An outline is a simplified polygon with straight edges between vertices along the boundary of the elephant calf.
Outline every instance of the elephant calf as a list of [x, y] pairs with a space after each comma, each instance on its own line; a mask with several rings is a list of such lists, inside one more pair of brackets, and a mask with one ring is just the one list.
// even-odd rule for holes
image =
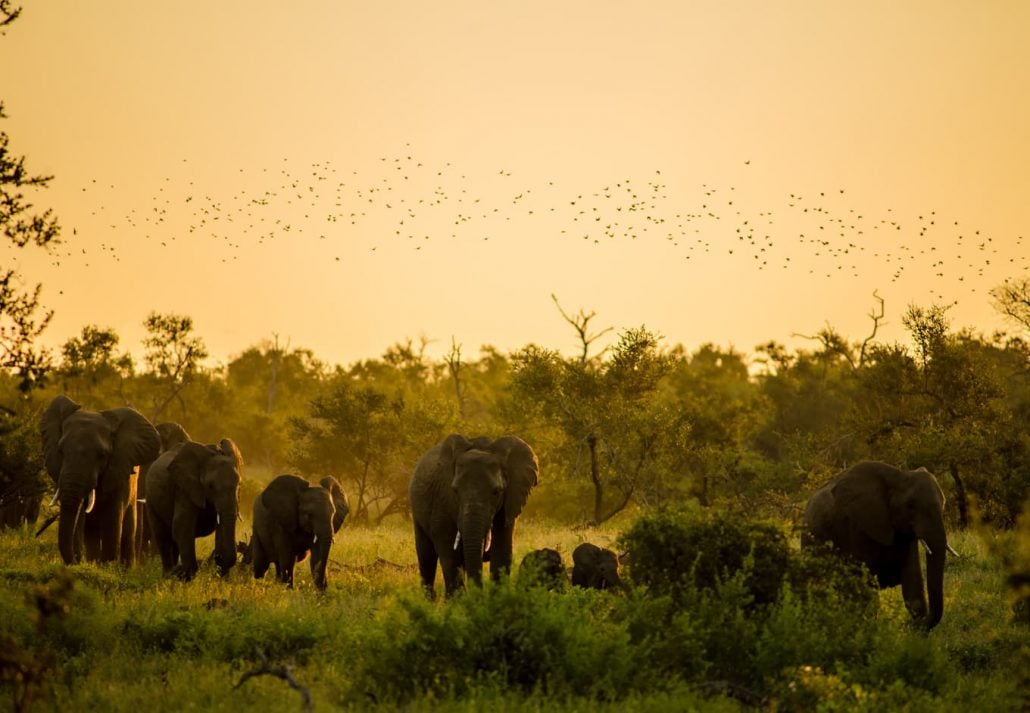
[[573, 565], [572, 582], [574, 586], [604, 590], [614, 588], [621, 588], [623, 584], [619, 574], [619, 556], [611, 550], [599, 547], [590, 543], [584, 543], [575, 548], [573, 555]]
[[522, 560], [519, 571], [519, 581], [526, 584], [544, 586], [550, 589], [561, 589], [566, 582], [566, 568], [563, 562], [561, 555], [557, 550], [549, 548], [542, 548], [527, 553]]
[[347, 498], [335, 478], [326, 477], [316, 486], [295, 475], [280, 475], [271, 481], [254, 503], [253, 518], [253, 534], [250, 553], [255, 578], [262, 579], [271, 564], [275, 563], [278, 579], [292, 588], [294, 567], [311, 553], [310, 567], [315, 586], [322, 591], [327, 587], [327, 565], [335, 534], [341, 527], [349, 511]]

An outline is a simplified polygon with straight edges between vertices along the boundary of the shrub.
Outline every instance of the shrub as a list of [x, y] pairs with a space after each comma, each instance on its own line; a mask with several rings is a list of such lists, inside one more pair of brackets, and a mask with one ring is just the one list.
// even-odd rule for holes
[[748, 521], [725, 513], [710, 515], [668, 511], [640, 517], [622, 536], [620, 545], [631, 552], [630, 575], [634, 582], [643, 584], [656, 593], [669, 593], [675, 598], [692, 587], [714, 591], [717, 584], [741, 570], [745, 571], [743, 583], [754, 605], [765, 605], [776, 600], [788, 571], [790, 559], [790, 549], [782, 532], [772, 524]]
[[517, 690], [526, 693], [537, 691], [558, 696], [584, 696], [598, 700], [615, 700], [631, 690], [638, 663], [625, 628], [609, 618], [608, 601], [600, 592], [578, 592], [560, 596], [540, 588], [516, 588], [508, 580], [471, 589], [449, 602], [433, 604], [413, 595], [401, 596], [391, 601], [377, 620], [356, 675], [356, 694], [370, 696], [374, 699], [404, 702], [426, 694], [439, 697], [464, 696], [477, 689]]

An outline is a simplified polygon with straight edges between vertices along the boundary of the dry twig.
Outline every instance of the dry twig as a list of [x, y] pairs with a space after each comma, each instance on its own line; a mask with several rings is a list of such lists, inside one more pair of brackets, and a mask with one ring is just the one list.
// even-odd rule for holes
[[238, 683], [234, 686], [233, 690], [239, 689], [246, 681], [253, 677], [263, 675], [271, 675], [286, 681], [290, 687], [299, 692], [302, 698], [302, 709], [309, 712], [313, 710], [313, 706], [310, 691], [293, 677], [291, 665], [271, 665], [263, 651], [259, 650], [258, 654], [261, 661], [261, 666], [246, 672], [242, 675]]

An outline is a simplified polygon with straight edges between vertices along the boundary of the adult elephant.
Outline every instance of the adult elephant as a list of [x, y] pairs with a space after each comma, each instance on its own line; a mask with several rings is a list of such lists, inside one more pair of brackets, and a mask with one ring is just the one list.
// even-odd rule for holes
[[[141, 466], [138, 479], [137, 492], [137, 506], [136, 511], [137, 521], [136, 554], [137, 559], [141, 559], [149, 554], [157, 552], [156, 546], [150, 533], [150, 526], [145, 507], [146, 497], [146, 481], [150, 464]], [[162, 422], [154, 425], [160, 439], [160, 447], [159, 452], [163, 453], [177, 445], [191, 440], [189, 435], [180, 424], [173, 422]]]
[[[812, 495], [805, 510], [804, 519], [807, 531], [801, 543], [827, 542], [839, 551], [865, 564], [876, 577], [880, 588], [894, 587], [900, 584], [906, 606], [912, 616], [929, 630], [936, 625], [943, 616], [943, 577], [946, 552], [956, 553], [948, 544], [943, 515], [945, 498], [935, 477], [925, 469], [903, 470], [882, 462], [867, 461], [859, 463], [840, 474]], [[926, 590], [925, 594], [918, 548], [921, 540], [926, 550]]]
[[327, 566], [335, 533], [339, 531], [349, 511], [349, 503], [336, 478], [324, 477], [317, 486], [300, 477], [286, 474], [275, 477], [254, 502], [253, 515], [253, 534], [250, 551], [255, 579], [262, 578], [271, 564], [275, 563], [278, 579], [292, 588], [295, 565], [311, 555], [310, 566], [312, 577], [316, 587], [323, 590], [327, 587]]
[[[442, 570], [447, 595], [451, 595], [463, 585], [459, 569], [463, 568], [474, 582], [481, 583], [483, 560], [488, 557], [492, 577], [496, 579], [511, 568], [515, 521], [523, 509], [530, 491], [538, 482], [538, 461], [530, 446], [515, 436], [505, 436], [492, 441], [486, 437], [470, 440], [461, 434], [453, 434], [427, 451], [418, 462], [409, 485], [409, 500], [414, 521], [415, 543], [422, 583], [432, 597], [438, 561]], [[489, 537], [490, 543], [488, 556], [484, 551]]]
[[152, 464], [148, 473], [146, 507], [152, 535], [160, 553], [165, 574], [174, 574], [187, 581], [194, 576], [198, 568], [195, 539], [215, 533], [214, 560], [224, 576], [236, 562], [235, 528], [239, 513], [239, 493], [243, 460], [234, 442], [226, 437], [217, 445], [206, 445], [191, 441], [178, 444], [163, 454]]
[[136, 476], [139, 466], [148, 464], [158, 456], [159, 436], [152, 424], [135, 409], [124, 407], [97, 412], [85, 410], [65, 395], [53, 399], [41, 417], [41, 431], [45, 468], [58, 487], [52, 502], [60, 502], [58, 541], [61, 555], [66, 565], [80, 561], [84, 555], [89, 560], [112, 561], [119, 559], [128, 566], [133, 563], [136, 522]]

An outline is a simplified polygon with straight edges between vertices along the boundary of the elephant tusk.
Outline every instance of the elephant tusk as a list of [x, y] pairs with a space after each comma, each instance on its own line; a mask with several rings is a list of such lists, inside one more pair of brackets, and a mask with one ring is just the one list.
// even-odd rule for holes
[[313, 545], [317, 544], [318, 538], [317, 534], [316, 536], [315, 534], [312, 541], [312, 545]]
[[961, 555], [956, 551], [953, 549], [949, 543], [947, 546], [947, 551], [951, 553], [953, 556], [957, 557], [961, 557]]
[[453, 549], [452, 547], [453, 550], [457, 551], [460, 541], [460, 530], [456, 535], [454, 540]]
[[924, 540], [920, 540], [921, 543], [925, 549], [927, 554], [928, 555], [932, 556], [933, 554], [932, 550], [929, 546]]
[[220, 525], [221, 521], [220, 514], [217, 514], [216, 512], [216, 525]]
[[95, 505], [96, 493], [95, 489], [90, 491], [90, 492], [85, 511], [87, 514], [91, 513]]
[[60, 491], [60, 489], [58, 488], [49, 504], [52, 508], [57, 502], [59, 497]]

